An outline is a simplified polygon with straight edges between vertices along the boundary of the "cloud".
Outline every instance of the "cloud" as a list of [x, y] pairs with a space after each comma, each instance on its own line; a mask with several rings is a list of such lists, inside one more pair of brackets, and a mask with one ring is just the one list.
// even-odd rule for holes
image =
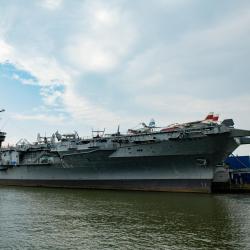
[[52, 115], [51, 116], [44, 114], [27, 115], [23, 114], [13, 114], [12, 118], [16, 120], [25, 121], [37, 121], [42, 122], [49, 123], [54, 125], [59, 124], [62, 122], [65, 122], [66, 118], [63, 114], [60, 114], [56, 116]]
[[[149, 95], [138, 96], [135, 101], [139, 105], [140, 105], [149, 110], [157, 110], [157, 117], [161, 117], [165, 116], [166, 118], [160, 120], [168, 120], [168, 122], [176, 122], [180, 117], [183, 122], [199, 119], [199, 115], [204, 116], [208, 113], [211, 112], [219, 113], [222, 117], [227, 118], [235, 118], [237, 126], [250, 127], [250, 122], [245, 114], [249, 112], [249, 107], [250, 95], [246, 93], [245, 95], [240, 96], [236, 96], [232, 98], [227, 98], [219, 99], [215, 100], [189, 96], [190, 95], [177, 95], [167, 96], [163, 94]], [[168, 116], [172, 118], [172, 121], [169, 120]]]
[[162, 5], [162, 6], [166, 8], [167, 7], [173, 9], [173, 8], [177, 8], [181, 6], [190, 4], [194, 2], [193, 0], [159, 0], [158, 3]]
[[61, 5], [63, 1], [61, 0], [40, 0], [41, 7], [42, 6], [50, 10], [54, 10], [59, 8]]
[[[136, 31], [135, 26], [132, 22], [128, 12], [123, 10], [120, 4], [116, 4], [115, 1], [108, 2], [98, 1], [87, 1], [77, 4], [82, 11], [78, 17], [79, 23], [73, 23], [79, 28], [66, 30], [65, 35], [60, 43], [63, 44], [58, 52], [56, 47], [51, 46], [51, 51], [43, 48], [44, 41], [38, 37], [48, 36], [46, 33], [49, 28], [45, 22], [40, 34], [30, 29], [31, 34], [38, 35], [37, 39], [33, 42], [28, 40], [31, 49], [23, 48], [22, 44], [26, 41], [10, 40], [1, 47], [1, 63], [8, 61], [8, 63], [14, 65], [17, 70], [27, 71], [37, 80], [27, 79], [17, 74], [13, 74], [13, 78], [20, 81], [22, 84], [37, 85], [41, 87], [41, 96], [45, 104], [53, 109], [56, 106], [61, 105], [76, 119], [84, 118], [89, 123], [95, 123], [102, 120], [109, 121], [117, 120], [118, 116], [101, 105], [89, 101], [84, 94], [80, 95], [75, 91], [75, 85], [82, 85], [80, 78], [91, 72], [99, 73], [101, 74], [114, 69], [120, 65], [124, 59], [133, 48], [136, 38]], [[57, 2], [47, 1], [42, 1], [41, 4], [48, 8], [54, 8], [58, 7]], [[39, 11], [36, 17], [34, 16], [33, 22], [35, 25], [42, 15]], [[23, 20], [14, 28], [19, 29], [19, 26], [28, 25]], [[60, 41], [56, 40], [47, 42], [56, 44]], [[49, 39], [54, 39], [52, 34]], [[58, 86], [63, 87], [58, 91]], [[97, 113], [100, 115], [95, 119]]]
[[118, 5], [110, 5], [106, 2], [98, 1], [89, 1], [83, 6], [84, 26], [83, 31], [74, 35], [67, 41], [68, 44], [65, 49], [65, 54], [69, 59], [69, 60], [75, 67], [84, 72], [93, 72], [100, 73], [112, 70], [119, 65], [126, 55], [127, 57], [136, 41], [137, 37], [135, 26], [135, 24], [131, 22], [131, 16]]
[[2, 63], [6, 61], [12, 53], [13, 48], [3, 40], [2, 40], [0, 36], [0, 63]]
[[[17, 47], [14, 48], [12, 45], [0, 40], [0, 63], [7, 63], [15, 66], [19, 70], [28, 72], [32, 75], [37, 79], [37, 84], [43, 86], [47, 86], [56, 85], [59, 83], [64, 84], [71, 83], [71, 73], [73, 76], [73, 69], [70, 73], [60, 65], [56, 59], [52, 56], [46, 57], [48, 56], [36, 54], [35, 56], [24, 53]], [[25, 83], [28, 84], [28, 82]]]
[[76, 91], [70, 86], [64, 93], [62, 97], [66, 108], [67, 112], [71, 114], [74, 120], [80, 122], [85, 123], [85, 124], [94, 126], [99, 125], [108, 127], [112, 127], [117, 125], [122, 119], [117, 115], [112, 112], [113, 111], [108, 111], [104, 108], [95, 104], [91, 103], [86, 99], [80, 93], [76, 94]]
[[[234, 46], [233, 47], [238, 50], [238, 47], [234, 47], [235, 43], [243, 45], [247, 45], [249, 40], [249, 35], [248, 30], [249, 32], [250, 12], [248, 8], [244, 10], [240, 9], [224, 18], [217, 23], [206, 29], [198, 32], [191, 32], [188, 36], [184, 37], [188, 46], [196, 46], [200, 49], [204, 50], [205, 49], [209, 49], [210, 51], [216, 49], [223, 49], [225, 45], [228, 47]], [[247, 40], [243, 39], [247, 37]]]
[[21, 76], [16, 73], [14, 73], [12, 77], [13, 79], [18, 81], [25, 85], [34, 85], [36, 86], [38, 84], [36, 79], [32, 78], [25, 78], [19, 77]]
[[32, 57], [26, 56], [19, 51], [15, 53], [9, 61], [13, 63], [17, 68], [29, 72], [37, 78], [38, 82], [39, 85], [44, 86], [58, 85], [58, 83], [62, 84], [66, 84], [71, 82], [71, 77], [69, 73], [62, 67], [54, 57], [46, 57], [41, 55], [41, 56], [37, 55], [36, 57]]
[[44, 104], [48, 106], [54, 107], [58, 107], [62, 106], [62, 97], [64, 90], [64, 88], [59, 85], [58, 86], [54, 85], [56, 86], [50, 86], [41, 88], [41, 92], [40, 92], [43, 99]]
[[[225, 93], [231, 96], [235, 95], [236, 88], [239, 94], [243, 94], [250, 86], [247, 80], [250, 76], [246, 66], [249, 61], [249, 45], [250, 41], [249, 28], [250, 16], [248, 10], [244, 11], [235, 11], [233, 15], [229, 15], [218, 22], [211, 24], [201, 30], [193, 30], [183, 33], [177, 40], [164, 43], [162, 41], [154, 47], [148, 48], [135, 56], [128, 64], [123, 73], [124, 91], [131, 90], [130, 94], [140, 91], [152, 93], [165, 91], [166, 100], [169, 95], [176, 94], [188, 94], [193, 97], [197, 96], [214, 99]], [[242, 88], [237, 87], [240, 80]]]

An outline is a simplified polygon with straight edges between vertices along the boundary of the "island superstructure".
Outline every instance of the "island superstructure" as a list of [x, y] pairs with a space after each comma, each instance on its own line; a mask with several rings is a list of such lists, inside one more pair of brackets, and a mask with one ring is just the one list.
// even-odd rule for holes
[[159, 191], [200, 192], [211, 192], [211, 186], [217, 164], [219, 164], [239, 146], [244, 143], [249, 143], [249, 140], [245, 140], [250, 134], [249, 130], [236, 129], [232, 119], [227, 119], [219, 123], [217, 115], [209, 114], [204, 120], [180, 124], [175, 124], [162, 128], [156, 128], [152, 120], [148, 126], [144, 123], [142, 128], [136, 130], [131, 128], [126, 134], [122, 134], [118, 131], [113, 134], [102, 134], [98, 132], [89, 139], [79, 137], [77, 133], [61, 135], [58, 131], [49, 138], [38, 135], [38, 141], [32, 144], [22, 139], [13, 147], [1, 148], [0, 169], [0, 185], [42, 186], [54, 187], [112, 189]]

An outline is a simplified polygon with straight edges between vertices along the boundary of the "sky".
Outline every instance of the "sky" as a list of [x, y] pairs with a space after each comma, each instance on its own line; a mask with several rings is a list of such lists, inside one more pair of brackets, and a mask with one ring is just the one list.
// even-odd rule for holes
[[[0, 0], [0, 109], [5, 108], [6, 112], [0, 114], [0, 129], [7, 132], [6, 143], [13, 144], [23, 137], [34, 142], [38, 133], [49, 136], [56, 131], [67, 133], [76, 131], [82, 136], [91, 135], [91, 129], [106, 129], [107, 134], [114, 132], [119, 124], [122, 131], [135, 127], [141, 122], [147, 122], [154, 118], [157, 126], [164, 126], [177, 122], [185, 122], [202, 119], [211, 111], [220, 114], [220, 119], [233, 118], [237, 128], [250, 129], [250, 9], [250, 0], [212, 0], [208, 1], [194, 0], [38, 0]], [[241, 146], [236, 154], [250, 154], [250, 146]]]

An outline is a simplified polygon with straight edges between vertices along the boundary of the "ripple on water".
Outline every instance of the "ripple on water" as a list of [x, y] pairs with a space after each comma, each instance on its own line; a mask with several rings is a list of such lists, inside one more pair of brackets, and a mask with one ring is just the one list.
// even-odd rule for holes
[[250, 249], [250, 195], [215, 195], [181, 194], [145, 192], [129, 192], [59, 189], [33, 188], [0, 188], [0, 249], [137, 249]]

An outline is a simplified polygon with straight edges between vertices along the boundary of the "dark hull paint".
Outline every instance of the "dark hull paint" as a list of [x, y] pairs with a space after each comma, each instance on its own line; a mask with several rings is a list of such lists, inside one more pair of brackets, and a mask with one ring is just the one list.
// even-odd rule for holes
[[0, 179], [0, 185], [13, 186], [21, 186], [44, 187], [56, 187], [75, 188], [96, 189], [119, 190], [158, 191], [179, 192], [186, 192], [211, 193], [211, 180], [201, 179], [197, 180], [187, 179], [182, 180], [164, 179], [152, 180], [154, 179], [141, 180], [135, 179], [137, 180], [38, 180], [29, 180], [11, 179], [7, 180], [3, 179]]
[[[75, 150], [59, 151], [63, 163], [51, 164], [38, 164], [10, 166], [7, 169], [0, 171], [0, 185], [29, 186], [60, 187], [77, 188], [111, 189], [132, 190], [159, 191], [186, 192], [196, 192], [211, 193], [211, 182], [214, 176], [214, 168], [220, 162], [231, 152], [238, 146], [234, 139], [227, 134], [208, 136], [200, 138], [169, 141], [142, 144], [118, 148], [116, 151], [108, 149], [101, 149], [81, 150]], [[206, 164], [199, 164], [200, 160], [206, 159]]]

